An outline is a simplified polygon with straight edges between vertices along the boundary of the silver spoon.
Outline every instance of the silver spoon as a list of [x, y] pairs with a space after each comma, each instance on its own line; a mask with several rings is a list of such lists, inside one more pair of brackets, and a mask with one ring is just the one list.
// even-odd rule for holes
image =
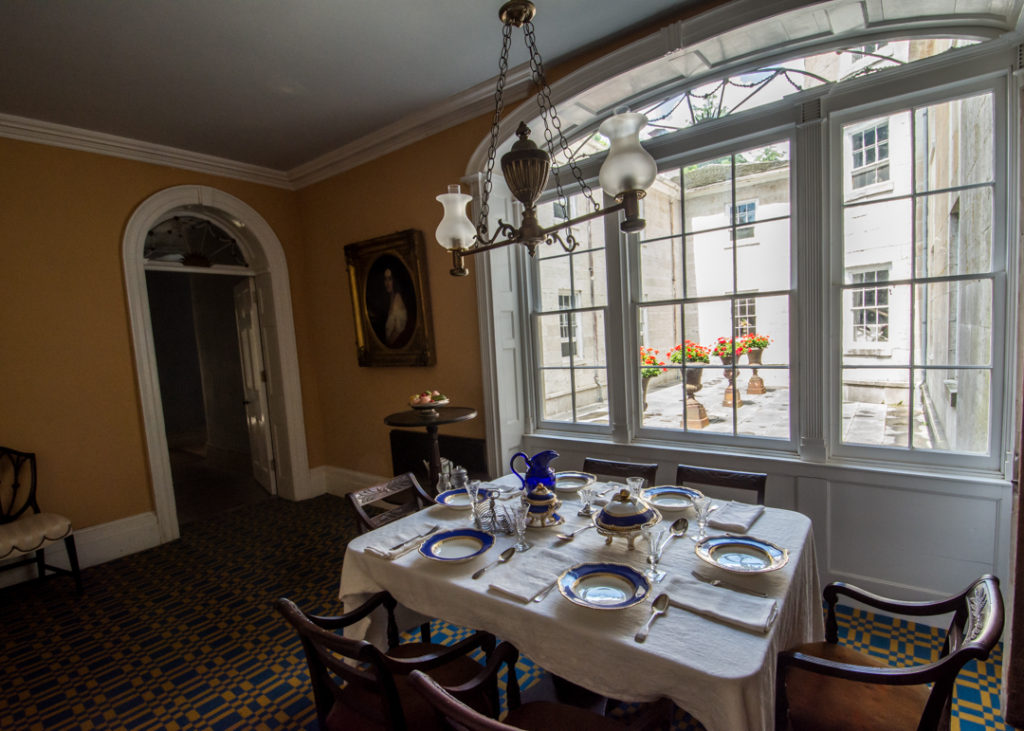
[[574, 539], [576, 535], [582, 532], [591, 528], [595, 527], [594, 522], [577, 529], [571, 533], [567, 534], [563, 533], [556, 534], [557, 538], [563, 541], [570, 541]]
[[682, 536], [687, 532], [689, 523], [688, 519], [684, 517], [680, 517], [674, 521], [669, 527], [669, 534], [664, 540], [659, 549], [659, 553], [664, 550], [669, 540], [673, 538], [678, 538]]
[[656, 618], [666, 613], [669, 605], [669, 595], [666, 593], [662, 593], [655, 598], [652, 604], [651, 613], [645, 625], [638, 630], [634, 638], [636, 642], [641, 643], [645, 641], [647, 637], [652, 624]]
[[511, 557], [515, 555], [516, 551], [514, 546], [513, 546], [506, 549], [502, 552], [497, 560], [483, 567], [472, 574], [472, 579], [479, 579], [486, 571], [495, 566], [506, 562], [511, 559]]

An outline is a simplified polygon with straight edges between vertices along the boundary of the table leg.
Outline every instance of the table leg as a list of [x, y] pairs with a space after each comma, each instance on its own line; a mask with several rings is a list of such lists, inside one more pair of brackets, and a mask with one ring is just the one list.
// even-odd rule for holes
[[441, 472], [441, 460], [438, 435], [438, 425], [427, 425], [426, 429], [431, 441], [431, 450], [429, 472], [430, 485], [428, 490], [435, 494], [439, 493], [439, 480]]

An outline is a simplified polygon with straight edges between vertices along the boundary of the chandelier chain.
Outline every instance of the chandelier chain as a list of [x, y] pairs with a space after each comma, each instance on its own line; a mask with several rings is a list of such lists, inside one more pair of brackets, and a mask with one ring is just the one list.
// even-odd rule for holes
[[[551, 97], [551, 90], [546, 80], [542, 59], [536, 43], [533, 23], [528, 21], [523, 26], [526, 45], [530, 56], [531, 69], [538, 89], [536, 100], [544, 125], [544, 134], [549, 154], [553, 161], [555, 156], [554, 131], [557, 135], [558, 142], [571, 171], [582, 193], [591, 203], [595, 212], [601, 208], [594, 198], [592, 190], [583, 177], [562, 131], [562, 125]], [[557, 165], [551, 169], [555, 179], [558, 196], [567, 216], [569, 209], [567, 196], [562, 188]]]
[[484, 182], [482, 191], [480, 212], [477, 228], [479, 233], [486, 237], [488, 229], [489, 205], [489, 199], [492, 188], [492, 178], [500, 129], [500, 122], [503, 109], [503, 92], [506, 81], [508, 66], [508, 59], [511, 43], [512, 26], [506, 23], [503, 27], [503, 40], [502, 49], [499, 60], [499, 73], [495, 93], [495, 109], [490, 132], [490, 137]]

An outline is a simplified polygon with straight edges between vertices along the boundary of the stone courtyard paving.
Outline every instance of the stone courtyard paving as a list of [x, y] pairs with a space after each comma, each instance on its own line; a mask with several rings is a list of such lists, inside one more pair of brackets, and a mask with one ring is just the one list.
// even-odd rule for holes
[[[769, 369], [759, 369], [766, 388], [765, 394], [747, 394], [746, 389], [750, 374], [749, 369], [741, 369], [736, 379], [742, 405], [735, 409], [735, 433], [739, 435], [787, 440], [789, 436], [790, 408], [788, 372]], [[909, 411], [906, 404], [848, 402], [843, 404], [842, 423], [842, 443], [875, 446], [907, 446]], [[661, 385], [656, 378], [649, 386], [642, 427], [682, 430], [682, 388], [679, 380]], [[723, 403], [727, 381], [721, 368], [704, 369], [703, 386], [696, 396], [707, 412], [709, 423], [701, 432], [733, 434], [733, 408]], [[580, 422], [608, 423], [608, 404], [603, 401], [580, 410]], [[914, 420], [915, 448], [932, 448], [924, 417], [919, 414]]]

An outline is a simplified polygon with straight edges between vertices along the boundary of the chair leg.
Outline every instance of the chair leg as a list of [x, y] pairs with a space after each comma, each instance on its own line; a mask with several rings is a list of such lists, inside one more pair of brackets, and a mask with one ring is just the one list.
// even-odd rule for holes
[[35, 553], [35, 559], [37, 567], [38, 577], [41, 579], [45, 578], [45, 570], [46, 570], [44, 549], [40, 548]]
[[77, 594], [82, 595], [84, 590], [81, 578], [76, 545], [73, 535], [68, 535], [64, 540], [69, 563], [76, 586]]

